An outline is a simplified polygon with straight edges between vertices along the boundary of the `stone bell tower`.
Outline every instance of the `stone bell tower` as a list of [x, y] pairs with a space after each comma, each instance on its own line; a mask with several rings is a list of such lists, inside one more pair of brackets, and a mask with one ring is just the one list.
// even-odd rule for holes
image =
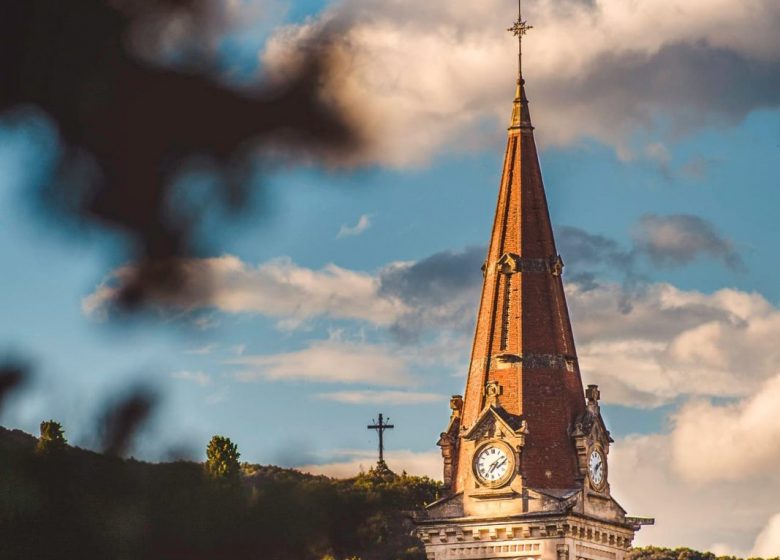
[[[608, 455], [612, 440], [599, 411], [599, 389], [592, 385], [584, 392], [562, 281], [564, 264], [556, 249], [522, 74], [521, 47], [517, 84], [493, 229], [483, 270], [484, 281], [464, 397], [452, 397], [450, 422], [440, 439], [448, 495], [430, 506], [416, 519], [418, 536], [424, 541], [429, 560], [521, 558], [532, 560], [622, 560], [640, 526], [653, 520], [629, 517], [612, 496], [608, 478]], [[531, 27], [520, 17], [511, 30], [521, 40]]]

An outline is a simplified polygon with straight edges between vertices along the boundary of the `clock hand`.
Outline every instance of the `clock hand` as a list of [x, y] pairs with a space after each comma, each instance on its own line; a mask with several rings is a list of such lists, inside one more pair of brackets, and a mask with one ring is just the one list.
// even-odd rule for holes
[[494, 462], [494, 463], [491, 468], [490, 471], [491, 472], [497, 468], [498, 468], [504, 464], [507, 460], [507, 458], [502, 458]]

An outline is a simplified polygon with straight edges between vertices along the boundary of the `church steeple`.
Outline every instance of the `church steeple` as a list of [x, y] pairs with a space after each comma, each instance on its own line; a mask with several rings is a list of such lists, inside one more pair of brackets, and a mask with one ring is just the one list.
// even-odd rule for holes
[[[562, 281], [563, 262], [557, 251], [550, 219], [522, 72], [522, 38], [531, 27], [520, 17], [510, 30], [519, 37], [520, 53], [517, 84], [493, 228], [484, 267], [484, 281], [460, 425], [468, 430], [477, 420], [486, 406], [485, 387], [494, 383], [502, 388], [498, 403], [505, 414], [528, 426], [519, 472], [530, 487], [541, 488], [571, 489], [581, 485], [582, 475], [578, 465], [578, 455], [571, 435], [576, 419], [585, 412], [585, 400]], [[455, 470], [454, 491], [462, 490], [466, 484], [470, 461], [465, 447], [461, 445]]]
[[598, 387], [590, 385], [584, 393], [562, 281], [563, 262], [556, 249], [522, 72], [522, 37], [531, 27], [520, 17], [511, 30], [519, 39], [518, 77], [493, 227], [483, 268], [484, 279], [465, 393], [451, 398], [451, 418], [438, 443], [442, 451], [447, 496], [427, 507], [416, 520], [418, 536], [424, 541], [428, 559], [469, 558], [476, 560], [524, 556], [547, 560], [594, 558], [624, 560], [636, 530], [651, 519], [630, 517], [612, 497], [608, 474], [608, 455], [612, 441], [600, 412]]

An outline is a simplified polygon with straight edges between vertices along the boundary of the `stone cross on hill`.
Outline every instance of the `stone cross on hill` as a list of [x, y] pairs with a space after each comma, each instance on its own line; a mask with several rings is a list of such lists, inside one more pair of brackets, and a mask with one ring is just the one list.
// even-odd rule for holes
[[384, 443], [383, 439], [384, 431], [388, 429], [392, 429], [395, 427], [389, 423], [389, 418], [385, 420], [381, 412], [378, 416], [378, 422], [374, 419], [374, 424], [367, 426], [367, 429], [372, 430], [376, 430], [378, 434], [379, 442], [379, 463], [384, 463], [384, 458], [383, 456], [384, 452]]

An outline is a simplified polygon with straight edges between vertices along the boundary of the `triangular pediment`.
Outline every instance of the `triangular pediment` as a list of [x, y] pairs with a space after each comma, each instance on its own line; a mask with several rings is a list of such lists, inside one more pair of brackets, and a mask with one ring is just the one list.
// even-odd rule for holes
[[574, 430], [572, 435], [576, 437], [583, 436], [593, 441], [598, 441], [606, 444], [614, 442], [607, 428], [599, 409], [594, 410], [590, 408], [575, 421]]
[[509, 414], [501, 408], [493, 405], [488, 405], [478, 417], [473, 426], [469, 428], [463, 436], [463, 439], [470, 440], [476, 440], [497, 437], [515, 436], [528, 433], [525, 421], [520, 418]]

